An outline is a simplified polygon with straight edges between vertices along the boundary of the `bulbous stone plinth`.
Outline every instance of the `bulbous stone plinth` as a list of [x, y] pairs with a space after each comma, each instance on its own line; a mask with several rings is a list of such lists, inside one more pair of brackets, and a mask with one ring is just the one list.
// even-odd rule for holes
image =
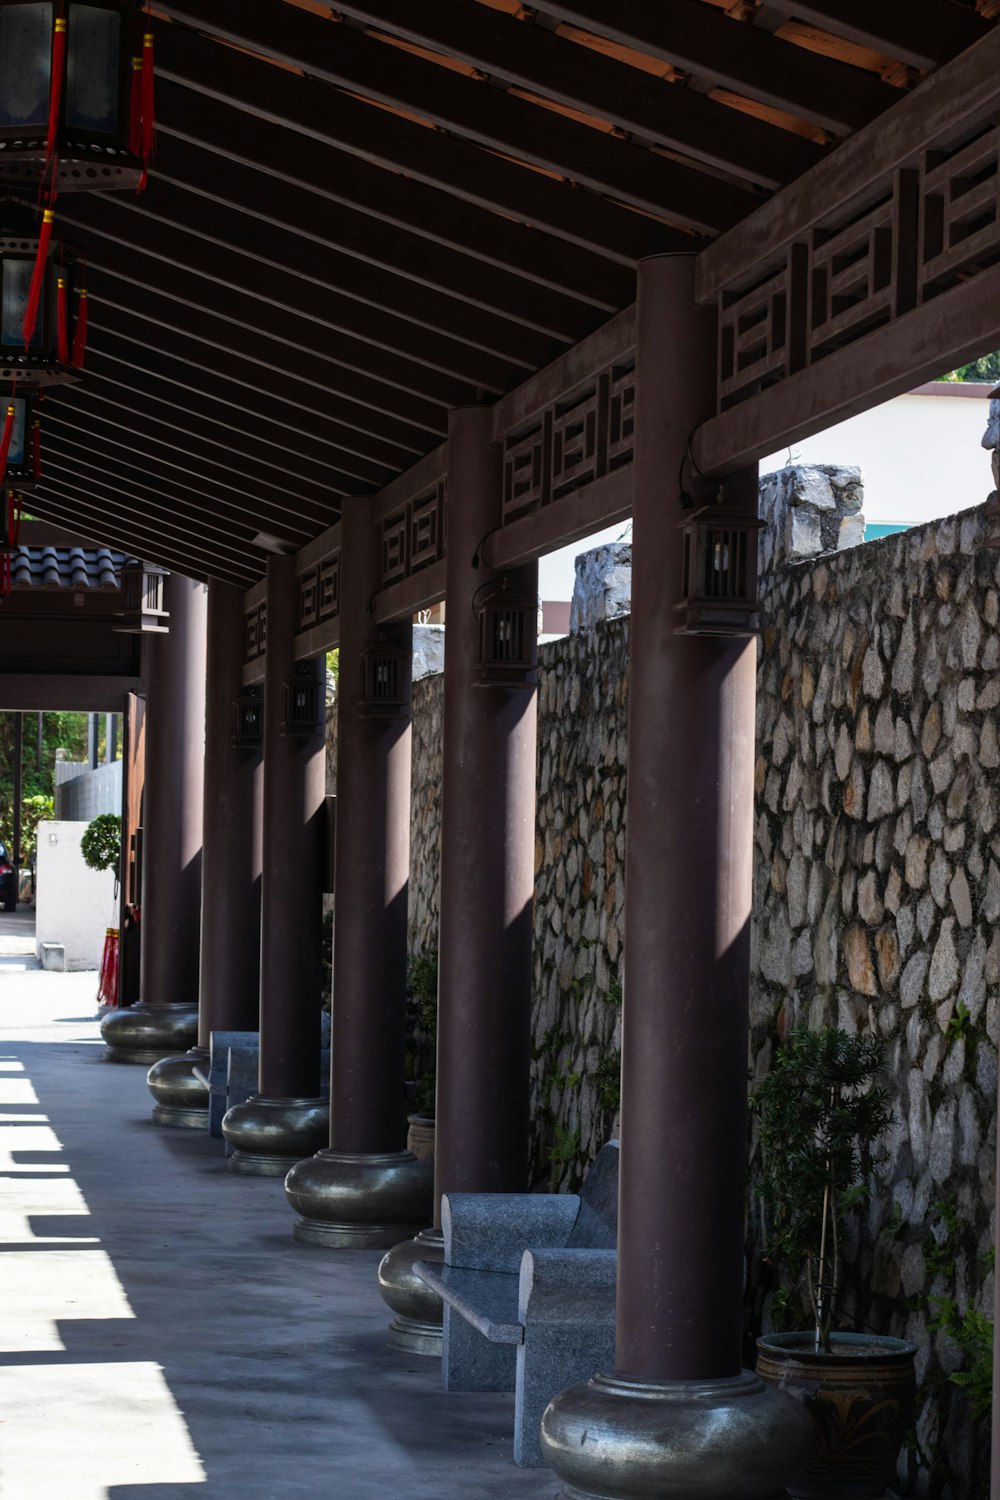
[[300, 1216], [292, 1231], [295, 1241], [333, 1248], [388, 1248], [407, 1238], [432, 1216], [433, 1162], [417, 1160], [410, 1152], [357, 1154], [324, 1149], [309, 1160], [300, 1161], [287, 1176], [285, 1186], [290, 1203]]
[[560, 1500], [653, 1500], [668, 1495], [684, 1496], [684, 1500], [769, 1500], [780, 1495], [810, 1455], [814, 1438], [802, 1409], [749, 1371], [721, 1380], [646, 1382], [602, 1373], [557, 1395], [545, 1410], [541, 1427], [542, 1456], [563, 1482]]
[[186, 1004], [149, 1005], [140, 1001], [137, 1005], [112, 1011], [101, 1020], [101, 1035], [108, 1048], [106, 1056], [109, 1061], [141, 1064], [148, 1067], [164, 1058], [168, 1054], [181, 1054], [197, 1043], [198, 1017], [197, 1007]]
[[228, 1109], [221, 1126], [225, 1139], [235, 1149], [229, 1160], [230, 1170], [247, 1175], [283, 1176], [296, 1162], [311, 1155], [329, 1132], [329, 1100], [312, 1098], [271, 1099], [255, 1095], [245, 1102]]
[[204, 1082], [194, 1073], [197, 1067], [207, 1074], [210, 1059], [208, 1049], [195, 1046], [181, 1057], [172, 1056], [163, 1058], [153, 1065], [147, 1076], [147, 1083], [155, 1102], [152, 1112], [153, 1122], [164, 1126], [207, 1130], [209, 1092]]
[[440, 1296], [413, 1272], [414, 1262], [444, 1263], [444, 1244], [442, 1232], [427, 1228], [415, 1238], [396, 1245], [383, 1257], [378, 1270], [379, 1288], [382, 1296], [395, 1315], [389, 1326], [388, 1346], [402, 1351], [441, 1358], [443, 1327], [443, 1305]]

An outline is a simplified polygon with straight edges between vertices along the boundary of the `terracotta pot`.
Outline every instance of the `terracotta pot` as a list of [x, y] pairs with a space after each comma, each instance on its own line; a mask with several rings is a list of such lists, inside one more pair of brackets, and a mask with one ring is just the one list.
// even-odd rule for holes
[[408, 1115], [407, 1149], [419, 1160], [434, 1160], [435, 1118], [418, 1114]]
[[900, 1339], [852, 1333], [833, 1333], [831, 1353], [816, 1352], [813, 1333], [774, 1333], [758, 1339], [757, 1373], [805, 1406], [813, 1422], [817, 1442], [811, 1461], [787, 1490], [794, 1500], [880, 1500], [895, 1480], [897, 1456], [904, 1437], [914, 1418], [916, 1387], [914, 1364], [915, 1346]]

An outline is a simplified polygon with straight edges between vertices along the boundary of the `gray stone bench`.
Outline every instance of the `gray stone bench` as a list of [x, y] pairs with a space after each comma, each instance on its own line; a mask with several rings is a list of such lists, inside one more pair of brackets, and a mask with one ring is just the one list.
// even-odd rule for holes
[[612, 1141], [601, 1150], [578, 1195], [445, 1194], [441, 1207], [446, 1259], [443, 1267], [417, 1261], [414, 1272], [442, 1297], [444, 1305], [443, 1385], [450, 1390], [515, 1390], [514, 1458], [522, 1467], [542, 1464], [538, 1430], [545, 1406], [557, 1392], [613, 1363], [614, 1345], [618, 1166], [618, 1143]]
[[[206, 1075], [197, 1070], [209, 1088], [209, 1134], [222, 1138], [221, 1121], [229, 1108], [245, 1101], [257, 1092], [259, 1065], [259, 1031], [222, 1031], [211, 1032], [209, 1066]], [[327, 1097], [329, 1090], [330, 1052], [325, 1048], [321, 1053], [321, 1097]], [[226, 1141], [224, 1154], [231, 1155], [233, 1148]]]

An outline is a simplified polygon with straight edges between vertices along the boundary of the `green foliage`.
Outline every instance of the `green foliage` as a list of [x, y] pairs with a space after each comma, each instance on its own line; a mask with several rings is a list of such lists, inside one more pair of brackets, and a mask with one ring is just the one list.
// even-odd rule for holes
[[[21, 856], [22, 864], [29, 865], [37, 849], [37, 826], [40, 821], [51, 819], [53, 815], [54, 801], [53, 797], [39, 794], [33, 794], [22, 799]], [[12, 829], [11, 834], [4, 837], [12, 850]]]
[[99, 871], [117, 867], [120, 860], [122, 824], [121, 818], [115, 814], [100, 814], [88, 824], [81, 838], [81, 853], [88, 868]]
[[616, 1114], [620, 1106], [621, 1094], [621, 1049], [614, 1049], [602, 1056], [593, 1072], [592, 1077], [596, 1087], [599, 1106], [609, 1116]]
[[971, 1014], [964, 1001], [959, 1000], [955, 1012], [949, 1020], [946, 1031], [950, 1040], [956, 1040], [966, 1035], [971, 1023]]
[[876, 1038], [850, 1035], [837, 1028], [794, 1029], [776, 1055], [773, 1068], [754, 1093], [750, 1102], [759, 1122], [763, 1185], [771, 1213], [769, 1256], [794, 1277], [805, 1271], [818, 1339], [828, 1349], [839, 1284], [842, 1218], [866, 1199], [868, 1180], [884, 1154], [879, 1146], [888, 1122], [885, 1090], [877, 1082], [882, 1064], [882, 1049]]
[[557, 1187], [561, 1174], [561, 1169], [570, 1166], [580, 1158], [582, 1146], [579, 1130], [570, 1131], [556, 1123], [554, 1130], [554, 1141], [548, 1152], [548, 1158], [552, 1168], [551, 1186]]
[[946, 381], [956, 383], [968, 381], [979, 382], [1000, 382], [1000, 352], [994, 352], [960, 367], [941, 378]]
[[958, 1228], [958, 1214], [957, 1203], [952, 1199], [935, 1200], [931, 1207], [935, 1232], [929, 1233], [922, 1244], [922, 1248], [926, 1270], [931, 1280], [941, 1275], [949, 1279], [954, 1275], [955, 1267], [954, 1241]]
[[410, 956], [407, 974], [408, 1063], [407, 1076], [416, 1079], [416, 1107], [419, 1114], [434, 1116], [436, 1104], [436, 1052], [438, 973], [438, 954], [435, 948], [423, 954]]
[[952, 1298], [936, 1298], [934, 1302], [934, 1320], [928, 1325], [932, 1331], [943, 1330], [955, 1341], [963, 1357], [963, 1368], [948, 1375], [949, 1382], [966, 1390], [969, 1396], [972, 1419], [981, 1419], [989, 1415], [992, 1407], [994, 1324], [970, 1305], [962, 1316]]
[[[42, 717], [42, 753], [40, 759], [37, 752], [37, 715], [30, 713], [23, 714], [22, 791], [22, 829], [21, 864], [28, 864], [35, 853], [37, 822], [52, 816], [54, 801], [54, 764], [57, 749], [64, 750], [68, 759], [81, 760], [87, 756], [87, 714], [80, 713], [45, 712]], [[13, 839], [14, 826], [13, 806], [15, 714], [0, 711], [0, 839], [14, 854]]]

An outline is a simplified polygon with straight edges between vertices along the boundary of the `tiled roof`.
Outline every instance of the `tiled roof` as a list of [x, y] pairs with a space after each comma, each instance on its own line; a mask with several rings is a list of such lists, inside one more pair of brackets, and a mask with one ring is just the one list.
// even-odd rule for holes
[[12, 584], [14, 589], [42, 588], [47, 589], [64, 588], [78, 590], [117, 590], [119, 586], [119, 573], [129, 554], [102, 547], [91, 548], [46, 546], [38, 548], [21, 546], [14, 550], [12, 560]]

